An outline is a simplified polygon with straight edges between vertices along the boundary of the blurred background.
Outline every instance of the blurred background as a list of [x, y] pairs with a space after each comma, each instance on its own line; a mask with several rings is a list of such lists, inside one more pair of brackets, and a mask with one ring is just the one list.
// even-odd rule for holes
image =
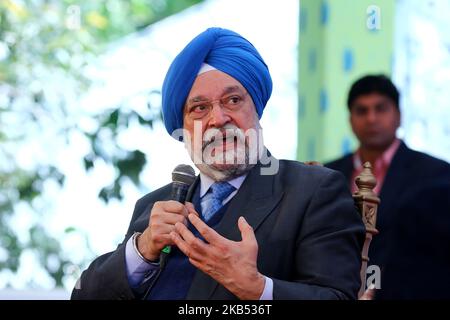
[[169, 182], [172, 169], [179, 163], [190, 163], [186, 149], [166, 133], [161, 121], [160, 92], [163, 79], [172, 59], [194, 36], [213, 25], [235, 30], [253, 43], [268, 64], [274, 83], [274, 90], [262, 120], [266, 145], [277, 158], [328, 161], [351, 151], [358, 145], [349, 128], [346, 98], [351, 83], [366, 73], [384, 73], [390, 76], [401, 91], [402, 126], [397, 134], [411, 147], [450, 162], [450, 46], [449, 21], [450, 0], [282, 0], [128, 0], [0, 0], [0, 299], [67, 299], [81, 271], [98, 255], [113, 250], [123, 240], [136, 200], [147, 193]]

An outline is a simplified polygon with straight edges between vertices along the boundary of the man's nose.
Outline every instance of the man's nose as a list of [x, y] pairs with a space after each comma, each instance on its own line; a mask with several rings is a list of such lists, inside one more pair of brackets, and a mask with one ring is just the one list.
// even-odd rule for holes
[[371, 110], [367, 112], [367, 118], [366, 116], [367, 122], [372, 123], [376, 122], [377, 118], [377, 114], [375, 110]]
[[220, 102], [218, 102], [213, 105], [211, 110], [210, 117], [208, 125], [211, 127], [215, 127], [218, 128], [222, 127], [231, 120], [228, 114], [224, 112], [223, 108], [221, 107]]

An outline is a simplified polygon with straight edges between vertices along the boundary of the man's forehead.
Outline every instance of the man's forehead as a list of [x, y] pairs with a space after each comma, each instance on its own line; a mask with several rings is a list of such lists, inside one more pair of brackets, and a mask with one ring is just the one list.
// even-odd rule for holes
[[356, 98], [353, 104], [356, 107], [368, 107], [380, 104], [381, 103], [393, 102], [391, 98], [385, 95], [379, 93], [373, 92], [375, 93], [371, 93], [363, 95], [362, 95]]

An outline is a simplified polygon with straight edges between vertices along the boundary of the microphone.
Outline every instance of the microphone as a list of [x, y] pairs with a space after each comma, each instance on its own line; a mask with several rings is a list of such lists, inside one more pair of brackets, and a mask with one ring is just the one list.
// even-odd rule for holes
[[[195, 180], [195, 171], [191, 166], [182, 164], [177, 166], [176, 166], [172, 173], [172, 182], [171, 199], [183, 203], [185, 203], [187, 195], [189, 188]], [[154, 286], [166, 264], [167, 257], [171, 250], [171, 246], [167, 246], [162, 249], [160, 259], [160, 266], [159, 270], [156, 274], [146, 290], [145, 294], [143, 295], [142, 300], [146, 300], [149, 294]]]
[[190, 165], [180, 164], [173, 170], [172, 175], [172, 186], [171, 199], [179, 202], [184, 203], [186, 199], [187, 193], [189, 188], [195, 180], [196, 176], [194, 170]]
[[[171, 200], [177, 201], [181, 203], [185, 203], [187, 194], [190, 187], [196, 178], [194, 169], [190, 165], [181, 164], [176, 166], [172, 173], [172, 181]], [[167, 254], [170, 253], [171, 247], [167, 246], [161, 251]]]

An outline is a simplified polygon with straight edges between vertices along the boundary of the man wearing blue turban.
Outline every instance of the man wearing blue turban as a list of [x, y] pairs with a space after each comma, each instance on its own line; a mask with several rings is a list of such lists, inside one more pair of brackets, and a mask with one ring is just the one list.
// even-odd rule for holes
[[98, 257], [82, 275], [72, 294], [74, 299], [355, 299], [360, 283], [361, 251], [365, 230], [342, 175], [334, 171], [318, 166], [308, 166], [294, 161], [278, 160], [271, 156], [264, 147], [259, 120], [271, 95], [272, 83], [268, 67], [252, 44], [234, 31], [218, 28], [210, 28], [193, 39], [180, 53], [171, 64], [163, 84], [162, 101], [164, 123], [168, 133], [178, 140], [183, 140], [194, 163], [200, 172], [189, 189], [186, 204], [171, 200], [172, 183], [147, 195], [138, 201], [124, 241], [115, 251]]

